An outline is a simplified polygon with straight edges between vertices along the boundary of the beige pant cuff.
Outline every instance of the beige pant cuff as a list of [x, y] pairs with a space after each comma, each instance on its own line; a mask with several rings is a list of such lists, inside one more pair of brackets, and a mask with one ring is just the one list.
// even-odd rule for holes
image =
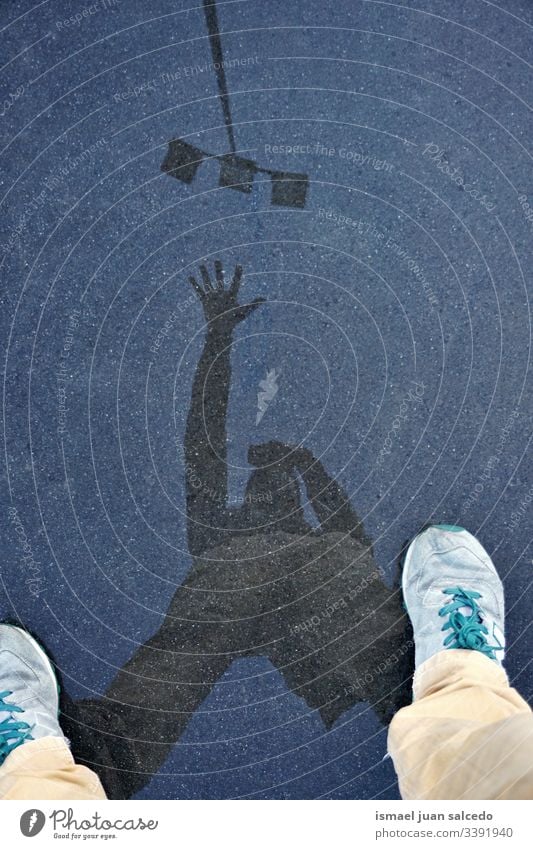
[[483, 687], [498, 688], [509, 686], [508, 678], [505, 670], [497, 662], [474, 650], [454, 649], [446, 649], [432, 656], [416, 669], [413, 681], [413, 700], [418, 700], [441, 688], [444, 680], [448, 686], [468, 680], [472, 684], [479, 683]]
[[76, 764], [65, 738], [55, 737], [46, 737], [28, 741], [16, 748], [9, 754], [0, 768], [0, 799], [105, 799], [106, 796], [98, 776], [88, 768]]

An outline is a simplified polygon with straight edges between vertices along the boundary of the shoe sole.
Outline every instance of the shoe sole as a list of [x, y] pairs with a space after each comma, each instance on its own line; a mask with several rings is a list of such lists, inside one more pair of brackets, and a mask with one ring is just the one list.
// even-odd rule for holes
[[[35, 638], [31, 636], [28, 632], [18, 626], [5, 623], [0, 623], [0, 624], [18, 631], [23, 637], [28, 644], [31, 644], [32, 648], [38, 652], [48, 668], [57, 690], [58, 698], [60, 694], [60, 688], [56, 673], [52, 663], [47, 654]], [[59, 715], [59, 706], [58, 708], [58, 717]]]

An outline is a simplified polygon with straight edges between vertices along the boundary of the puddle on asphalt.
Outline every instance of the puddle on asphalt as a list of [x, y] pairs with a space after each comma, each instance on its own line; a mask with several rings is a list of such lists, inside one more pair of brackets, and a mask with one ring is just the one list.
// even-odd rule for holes
[[[262, 304], [239, 301], [241, 270], [237, 268], [230, 284], [225, 284], [220, 262], [212, 269], [202, 268], [191, 284], [203, 307], [208, 327], [202, 354], [196, 369], [184, 443], [188, 541], [194, 564], [185, 582], [177, 588], [161, 627], [120, 670], [103, 698], [71, 704], [64, 710], [75, 757], [98, 771], [110, 797], [128, 797], [142, 788], [159, 769], [195, 712], [236, 658], [266, 656], [283, 678], [288, 688], [320, 715], [326, 729], [358, 702], [368, 702], [383, 725], [410, 699], [410, 679], [413, 663], [409, 624], [398, 589], [387, 586], [373, 556], [372, 545], [344, 490], [307, 449], [274, 442], [249, 447], [248, 461], [253, 467], [241, 507], [227, 507], [226, 419], [232, 375], [230, 354], [235, 328]], [[307, 523], [301, 501], [300, 481], [317, 520], [318, 528]]]

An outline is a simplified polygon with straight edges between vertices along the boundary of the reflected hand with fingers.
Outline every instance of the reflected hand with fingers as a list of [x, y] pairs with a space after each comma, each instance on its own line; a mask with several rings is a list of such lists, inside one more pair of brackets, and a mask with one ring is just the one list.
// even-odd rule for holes
[[245, 319], [261, 304], [265, 302], [265, 298], [256, 298], [251, 303], [239, 304], [238, 297], [242, 281], [243, 270], [241, 265], [236, 266], [230, 286], [226, 286], [222, 262], [216, 259], [214, 263], [215, 275], [214, 283], [205, 264], [199, 266], [202, 282], [202, 286], [193, 275], [189, 277], [189, 281], [196, 293], [202, 305], [205, 317], [208, 323], [217, 322], [217, 327], [221, 323], [228, 328], [232, 328]]

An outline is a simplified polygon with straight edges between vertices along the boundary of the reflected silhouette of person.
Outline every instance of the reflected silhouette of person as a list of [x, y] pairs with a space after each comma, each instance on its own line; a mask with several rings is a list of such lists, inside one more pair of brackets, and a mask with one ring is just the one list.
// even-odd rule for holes
[[[388, 723], [397, 709], [409, 701], [412, 656], [407, 619], [397, 591], [388, 587], [375, 563], [370, 542], [344, 491], [309, 450], [274, 441], [249, 448], [248, 460], [254, 468], [248, 481], [242, 507], [228, 508], [226, 421], [231, 378], [231, 348], [236, 327], [257, 309], [264, 299], [239, 303], [242, 269], [238, 265], [228, 287], [225, 282], [221, 262], [215, 261], [213, 278], [205, 265], [200, 266], [201, 281], [189, 278], [202, 306], [206, 322], [205, 343], [194, 377], [184, 445], [188, 548], [194, 560], [190, 573], [175, 593], [161, 627], [122, 668], [102, 699], [79, 703], [68, 711], [74, 724], [70, 733], [78, 760], [86, 760], [98, 772], [110, 796], [130, 796], [155, 774], [193, 715], [236, 658], [267, 656], [293, 693], [318, 712], [327, 729], [356, 702], [367, 701], [383, 723]], [[299, 478], [303, 483], [319, 525], [313, 529], [306, 520], [301, 502]], [[99, 731], [89, 736], [83, 726]]]

